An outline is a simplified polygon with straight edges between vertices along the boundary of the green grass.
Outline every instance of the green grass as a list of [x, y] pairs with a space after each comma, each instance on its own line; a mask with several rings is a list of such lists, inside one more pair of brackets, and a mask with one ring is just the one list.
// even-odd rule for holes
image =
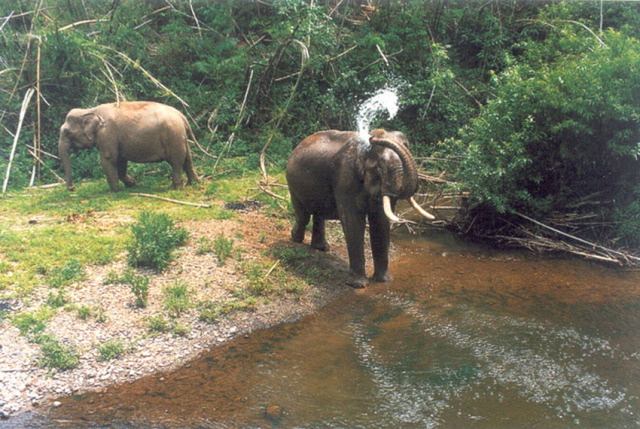
[[127, 347], [125, 343], [122, 339], [116, 338], [111, 338], [102, 344], [98, 346], [98, 350], [99, 360], [106, 361], [118, 358], [130, 351], [132, 347]]
[[179, 316], [191, 306], [190, 297], [191, 293], [187, 284], [179, 281], [174, 281], [174, 283], [170, 286], [165, 287], [163, 291], [165, 296], [164, 306], [170, 316], [175, 317]]
[[256, 301], [254, 297], [245, 297], [243, 298], [230, 298], [223, 301], [218, 301], [214, 300], [203, 303], [200, 309], [199, 318], [202, 321], [208, 323], [215, 323], [219, 318], [240, 311], [252, 311], [255, 307]]

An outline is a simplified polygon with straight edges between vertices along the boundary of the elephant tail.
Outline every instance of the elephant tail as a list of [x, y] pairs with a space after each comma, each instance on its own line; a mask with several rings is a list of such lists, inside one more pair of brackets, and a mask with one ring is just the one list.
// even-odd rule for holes
[[[187, 132], [189, 137], [194, 143], [198, 149], [206, 155], [214, 159], [218, 158], [216, 156], [209, 153], [201, 146], [197, 140], [187, 119], [183, 115], [183, 119], [185, 126], [185, 128]], [[189, 152], [188, 158], [191, 159], [191, 156]]]

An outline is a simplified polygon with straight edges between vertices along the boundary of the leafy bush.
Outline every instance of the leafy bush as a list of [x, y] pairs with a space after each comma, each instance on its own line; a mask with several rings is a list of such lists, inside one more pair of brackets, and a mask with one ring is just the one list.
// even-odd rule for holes
[[138, 222], [130, 227], [133, 236], [132, 239], [127, 247], [129, 264], [136, 267], [143, 266], [153, 268], [159, 271], [165, 269], [173, 257], [173, 252], [175, 248], [184, 245], [189, 234], [185, 229], [175, 227], [174, 223], [167, 214], [143, 211], [139, 216]]
[[553, 210], [563, 211], [594, 194], [603, 198], [614, 197], [619, 203], [629, 204], [629, 196], [640, 179], [637, 159], [640, 134], [638, 127], [640, 87], [640, 42], [612, 29], [601, 35], [602, 42], [578, 25], [558, 22], [558, 34], [550, 34], [544, 43], [525, 44], [526, 52], [519, 61], [493, 77], [494, 97], [460, 134], [458, 138], [446, 141], [447, 150], [460, 156], [456, 176], [468, 186], [475, 201], [497, 212], [520, 211], [543, 215]]

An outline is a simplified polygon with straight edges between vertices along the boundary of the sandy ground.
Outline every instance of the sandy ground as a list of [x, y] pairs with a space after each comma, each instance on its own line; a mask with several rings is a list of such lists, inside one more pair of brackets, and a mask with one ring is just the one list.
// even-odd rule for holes
[[[76, 368], [64, 371], [53, 371], [39, 365], [40, 347], [29, 342], [10, 321], [10, 316], [0, 323], [0, 418], [5, 419], [34, 407], [56, 406], [55, 397], [69, 394], [101, 389], [115, 383], [133, 380], [155, 372], [171, 370], [195, 358], [206, 350], [255, 330], [294, 320], [316, 311], [331, 300], [351, 290], [343, 281], [347, 273], [346, 250], [338, 225], [330, 229], [329, 239], [331, 250], [325, 253], [309, 250], [310, 260], [331, 275], [321, 276], [322, 284], [305, 284], [300, 293], [272, 294], [268, 300], [259, 300], [253, 311], [241, 311], [219, 319], [214, 324], [200, 321], [198, 303], [223, 300], [231, 296], [233, 290], [248, 281], [240, 266], [253, 258], [265, 258], [269, 251], [287, 246], [304, 246], [289, 241], [290, 225], [288, 221], [267, 216], [254, 206], [247, 210], [240, 210], [237, 217], [231, 220], [191, 221], [179, 224], [190, 232], [189, 243], [178, 251], [176, 259], [167, 270], [159, 274], [138, 269], [137, 274], [149, 276], [149, 305], [143, 309], [135, 307], [133, 294], [126, 285], [104, 284], [110, 272], [122, 273], [127, 266], [124, 253], [108, 266], [88, 267], [86, 280], [68, 288], [70, 303], [102, 309], [102, 321], [94, 315], [81, 319], [77, 310], [61, 309], [48, 321], [46, 331], [56, 336], [62, 344], [75, 347], [81, 358]], [[192, 294], [189, 300], [196, 305], [175, 318], [186, 333], [180, 336], [170, 332], [153, 335], [149, 333], [149, 318], [160, 315], [168, 319], [163, 289], [177, 281], [186, 282]], [[221, 235], [234, 238], [234, 249], [241, 249], [241, 256], [219, 265], [215, 254], [198, 252], [200, 236], [212, 239]], [[13, 300], [4, 301], [3, 306], [9, 307], [10, 315], [42, 306], [52, 289], [43, 284], [27, 304]], [[99, 359], [98, 346], [113, 338], [125, 343], [131, 351], [118, 358], [104, 361]], [[293, 281], [300, 281], [293, 270], [287, 270], [285, 275]]]

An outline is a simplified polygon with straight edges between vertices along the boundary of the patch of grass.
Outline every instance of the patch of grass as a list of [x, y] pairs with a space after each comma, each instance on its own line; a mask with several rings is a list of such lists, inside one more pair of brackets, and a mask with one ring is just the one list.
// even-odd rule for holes
[[86, 279], [86, 273], [82, 264], [76, 259], [70, 259], [64, 266], [51, 268], [48, 273], [49, 283], [50, 286], [58, 288]]
[[27, 311], [20, 313], [13, 317], [12, 322], [20, 331], [22, 335], [27, 336], [34, 335], [38, 333], [43, 332], [46, 327], [46, 322], [51, 318], [54, 313], [52, 310], [46, 307], [42, 307], [38, 310], [29, 312]]
[[151, 334], [155, 335], [169, 331], [170, 325], [168, 321], [164, 317], [160, 316], [154, 316], [147, 319], [147, 329]]
[[131, 348], [126, 346], [124, 340], [116, 338], [112, 338], [102, 343], [104, 344], [99, 345], [98, 350], [99, 360], [104, 361], [115, 359], [120, 357], [131, 350]]
[[138, 222], [130, 226], [132, 235], [132, 239], [127, 246], [129, 264], [133, 266], [146, 266], [161, 271], [170, 263], [173, 258], [173, 252], [176, 248], [185, 244], [189, 234], [185, 229], [177, 228], [174, 223], [167, 214], [148, 211], [143, 211], [138, 218]]
[[204, 304], [200, 310], [199, 319], [206, 323], [215, 323], [219, 318], [238, 311], [254, 311], [256, 301], [254, 297], [245, 297], [244, 299], [232, 298], [219, 302], [213, 300]]
[[173, 317], [178, 316], [188, 309], [191, 305], [190, 298], [190, 293], [188, 285], [177, 280], [172, 285], [165, 287], [164, 290], [165, 298], [164, 305], [169, 315]]
[[[112, 261], [114, 257], [124, 249], [124, 235], [106, 235], [94, 227], [81, 228], [71, 223], [52, 225], [43, 222], [23, 229], [15, 230], [7, 230], [0, 232], [0, 239], [3, 255], [11, 269], [0, 274], [0, 289], [14, 290], [20, 297], [29, 295], [34, 287], [42, 283], [40, 276], [45, 276], [47, 283], [54, 287], [82, 280], [85, 266], [91, 264], [103, 264]], [[11, 226], [0, 221], [0, 230]], [[15, 212], [7, 215], [15, 217]]]

